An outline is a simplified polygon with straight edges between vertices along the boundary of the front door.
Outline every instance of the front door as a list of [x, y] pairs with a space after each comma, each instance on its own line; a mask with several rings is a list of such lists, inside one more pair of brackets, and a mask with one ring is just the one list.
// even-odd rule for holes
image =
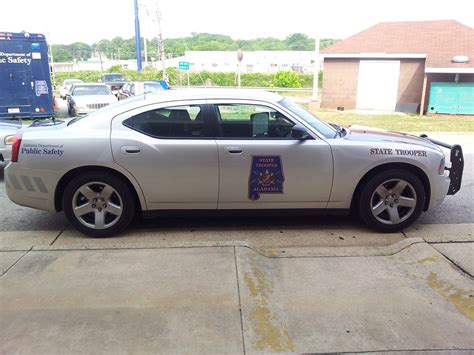
[[207, 109], [203, 102], [196, 102], [180, 105], [175, 103], [171, 106], [157, 105], [153, 107], [141, 108], [114, 118], [112, 125], [112, 149], [115, 162], [127, 170], [136, 178], [144, 193], [148, 209], [213, 209], [217, 208], [218, 182], [218, 155], [216, 143], [213, 136], [212, 127], [206, 114]]
[[332, 184], [333, 172], [332, 154], [329, 144], [315, 136], [302, 140], [291, 138], [291, 128], [297, 123], [269, 106], [257, 104], [227, 103], [220, 104], [216, 102], [213, 107], [217, 118], [221, 137], [216, 139], [219, 152], [219, 198], [218, 209], [325, 208], [329, 198]]

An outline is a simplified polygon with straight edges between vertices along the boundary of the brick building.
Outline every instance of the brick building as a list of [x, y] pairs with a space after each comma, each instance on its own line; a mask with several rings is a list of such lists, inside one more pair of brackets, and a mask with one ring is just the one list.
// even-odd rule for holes
[[345, 40], [323, 50], [324, 66], [323, 92], [321, 106], [325, 108], [392, 110], [411, 112], [424, 112], [463, 113], [474, 114], [474, 29], [453, 20], [444, 21], [398, 22], [380, 23]]

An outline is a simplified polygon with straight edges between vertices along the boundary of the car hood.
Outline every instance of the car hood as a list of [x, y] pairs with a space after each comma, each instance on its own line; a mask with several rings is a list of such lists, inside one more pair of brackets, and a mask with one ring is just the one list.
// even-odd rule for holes
[[74, 97], [74, 102], [78, 105], [96, 104], [101, 103], [112, 103], [117, 101], [117, 100], [116, 96], [112, 95], [86, 95], [82, 96], [78, 96]]
[[428, 148], [439, 150], [435, 145], [428, 140], [414, 135], [399, 132], [389, 131], [360, 126], [349, 126], [348, 134], [343, 138], [351, 141], [378, 142], [388, 142], [402, 144], [413, 144], [421, 146]]

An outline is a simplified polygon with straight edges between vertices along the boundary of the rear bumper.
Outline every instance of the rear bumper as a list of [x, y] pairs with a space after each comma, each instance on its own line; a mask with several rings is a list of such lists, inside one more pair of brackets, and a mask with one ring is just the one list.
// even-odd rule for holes
[[452, 145], [429, 138], [426, 134], [422, 134], [420, 137], [427, 139], [434, 144], [441, 146], [450, 150], [450, 159], [451, 165], [448, 169], [448, 167], [444, 168], [449, 171], [449, 176], [450, 182], [448, 191], [446, 195], [454, 195], [460, 190], [461, 186], [463, 172], [464, 166], [464, 159], [462, 149], [460, 145], [456, 144]]
[[18, 163], [10, 163], [5, 169], [5, 186], [7, 194], [10, 200], [20, 205], [48, 211], [55, 212], [54, 196], [57, 183], [60, 177], [61, 173], [54, 171], [21, 168]]

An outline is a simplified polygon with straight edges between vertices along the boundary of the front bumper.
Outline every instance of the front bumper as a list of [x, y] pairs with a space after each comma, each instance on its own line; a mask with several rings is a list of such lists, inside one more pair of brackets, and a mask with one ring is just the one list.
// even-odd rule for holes
[[446, 195], [454, 195], [460, 190], [461, 186], [463, 172], [464, 166], [464, 159], [462, 149], [460, 145], [456, 144], [452, 145], [433, 139], [429, 138], [425, 133], [419, 136], [424, 138], [435, 144], [450, 150], [450, 157], [451, 167], [444, 168], [449, 171], [449, 176], [450, 182], [448, 191]]

